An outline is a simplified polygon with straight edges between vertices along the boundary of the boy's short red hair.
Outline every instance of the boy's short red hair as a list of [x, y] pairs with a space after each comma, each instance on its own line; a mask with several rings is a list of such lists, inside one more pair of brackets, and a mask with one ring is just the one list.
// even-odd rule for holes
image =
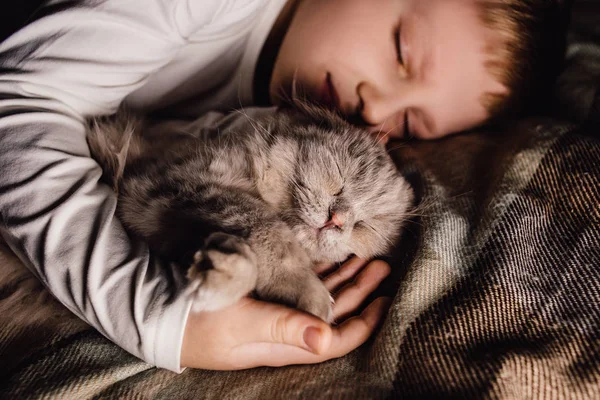
[[539, 111], [550, 97], [554, 81], [562, 67], [566, 40], [566, 31], [570, 13], [570, 0], [476, 0], [479, 7], [479, 15], [485, 25], [498, 40], [489, 44], [487, 51], [489, 59], [486, 66], [495, 78], [509, 90], [505, 95], [486, 93], [482, 100], [492, 119], [518, 114], [525, 111]]

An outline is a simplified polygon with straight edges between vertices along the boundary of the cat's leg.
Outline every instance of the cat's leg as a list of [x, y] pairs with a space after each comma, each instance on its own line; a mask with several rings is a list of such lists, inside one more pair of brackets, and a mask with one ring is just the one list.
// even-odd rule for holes
[[187, 275], [189, 282], [187, 293], [194, 299], [192, 307], [193, 311], [212, 311], [224, 308], [236, 302], [255, 288], [257, 277], [257, 271], [256, 256], [243, 239], [233, 235], [218, 232], [212, 234], [207, 238], [204, 246], [194, 254], [192, 264], [188, 270]]
[[[196, 185], [193, 192], [188, 190], [184, 184], [178, 185], [173, 189], [161, 191], [160, 197], [154, 194], [161, 182], [149, 184], [147, 179], [134, 177], [125, 181], [119, 194], [119, 215], [125, 225], [148, 243], [152, 250], [188, 269], [189, 287], [187, 292], [195, 298], [194, 310], [215, 310], [233, 303], [255, 289], [261, 299], [281, 302], [313, 314], [325, 320], [331, 320], [331, 302], [329, 293], [313, 271], [310, 259], [289, 228], [266, 202], [246, 191], [212, 182], [208, 185]], [[175, 185], [172, 179], [168, 184]]]
[[[221, 200], [225, 200], [223, 207], [211, 207], [211, 213], [205, 213], [203, 222], [195, 221], [194, 227], [208, 226], [217, 231], [210, 234], [201, 249], [195, 252], [193, 261], [188, 273], [190, 292], [195, 297], [194, 310], [218, 309], [234, 302], [254, 289], [261, 299], [283, 303], [315, 315], [328, 322], [332, 320], [332, 300], [329, 292], [313, 270], [311, 260], [289, 227], [267, 203], [245, 192], [228, 188], [221, 194]], [[193, 231], [181, 223], [176, 225], [188, 232]], [[178, 240], [178, 246], [184, 245], [184, 240]], [[188, 244], [178, 252], [184, 254], [183, 250]], [[198, 236], [193, 234], [186, 237]]]
[[247, 238], [219, 232], [210, 235], [202, 248], [195, 253], [187, 275], [189, 281], [188, 292], [194, 298], [193, 311], [208, 311], [220, 309], [233, 303], [254, 289], [261, 299], [269, 301], [277, 301], [315, 315], [328, 322], [332, 321], [332, 299], [329, 292], [313, 270], [311, 261], [287, 225], [269, 212], [264, 210], [254, 210], [253, 215], [264, 215], [261, 219], [252, 222]]
[[333, 300], [328, 290], [312, 269], [312, 264], [305, 250], [299, 243], [288, 225], [278, 219], [262, 226], [250, 235], [248, 242], [255, 251], [258, 258], [258, 265], [257, 293], [263, 298], [281, 302], [312, 314], [328, 322], [332, 322], [332, 308]]
[[[256, 255], [247, 242], [248, 230], [243, 226], [248, 223], [244, 216], [256, 209], [251, 200], [232, 191], [218, 190], [217, 184], [207, 188], [198, 185], [195, 192], [186, 191], [184, 186], [175, 181], [151, 181], [143, 176], [130, 176], [122, 183], [118, 203], [118, 216], [126, 228], [147, 243], [152, 252], [184, 269], [187, 274], [188, 282], [185, 294], [193, 298], [192, 310], [197, 311], [213, 311], [229, 306], [250, 293], [255, 289], [258, 275]], [[155, 188], [168, 185], [172, 185], [157, 194]]]

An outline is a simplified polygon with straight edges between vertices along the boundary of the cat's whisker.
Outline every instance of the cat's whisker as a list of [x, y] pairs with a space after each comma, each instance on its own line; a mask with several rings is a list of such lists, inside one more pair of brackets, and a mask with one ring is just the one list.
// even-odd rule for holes
[[[382, 136], [380, 138], [378, 134], [378, 140], [380, 141], [384, 141], [389, 136], [393, 129], [394, 128], [390, 129]], [[380, 135], [382, 133], [381, 129], [380, 131]], [[385, 125], [385, 122], [384, 123]]]
[[254, 119], [247, 114], [246, 110], [242, 108], [243, 109], [237, 110], [234, 111], [236, 112], [244, 117], [257, 132], [261, 132], [268, 136], [270, 132], [263, 126]]
[[[401, 218], [402, 220], [407, 221], [411, 218], [424, 218], [429, 216], [426, 214], [405, 213], [402, 213]], [[420, 225], [420, 223], [416, 221], [410, 221], [413, 222]]]
[[297, 200], [301, 200], [297, 195], [297, 193], [305, 191], [304, 190], [304, 188], [298, 183], [296, 178], [295, 177], [290, 180], [290, 181], [294, 186], [297, 189], [296, 192], [292, 193], [292, 196]]
[[379, 142], [379, 140], [385, 138], [380, 136], [382, 133], [383, 132], [382, 127], [386, 124], [389, 117], [387, 118], [386, 118], [380, 126], [377, 132], [376, 138]]
[[364, 222], [363, 222], [366, 227], [367, 227], [374, 233], [378, 236], [378, 238], [385, 242], [388, 246], [394, 245], [394, 241], [389, 238], [381, 234], [375, 227], [368, 223]]
[[413, 213], [404, 213], [403, 216], [406, 217], [420, 217], [420, 218], [424, 217], [428, 217], [430, 215], [425, 214]]
[[308, 107], [319, 108], [321, 107], [310, 101], [303, 91], [303, 86], [299, 82], [298, 77], [298, 68], [296, 68], [293, 74], [291, 86], [291, 92], [289, 95], [284, 89], [282, 85], [279, 90], [281, 98], [283, 102], [295, 107], [299, 109], [307, 109]]
[[399, 144], [394, 147], [392, 147], [388, 149], [386, 149], [386, 152], [389, 154], [394, 151], [402, 148], [406, 147], [406, 144]]
[[475, 192], [472, 190], [471, 190], [452, 196], [451, 196], [447, 199], [453, 200], [458, 199], [458, 198], [466, 196], [471, 194]]
[[293, 77], [292, 84], [292, 94], [288, 94], [283, 85], [284, 84], [280, 84], [276, 89], [276, 93], [278, 94], [279, 98], [283, 104], [285, 104], [293, 106], [295, 103], [294, 98], [296, 82]]
[[[381, 139], [385, 139], [396, 129], [405, 125], [405, 122], [400, 122], [402, 123], [398, 124], [397, 125], [390, 128]], [[387, 119], [386, 121], [381, 125], [385, 125], [385, 122], [387, 122]]]
[[404, 215], [411, 217], [425, 217], [429, 216], [426, 212], [430, 211], [433, 208], [440, 205], [432, 201], [428, 202], [422, 201], [421, 203], [411, 209], [406, 211]]
[[[409, 232], [414, 236], [417, 236], [418, 233], [414, 232], [411, 228], [409, 224], [407, 224], [404, 226], [404, 230], [405, 229]], [[422, 228], [422, 225], [421, 226]]]
[[440, 201], [445, 202], [459, 198], [470, 194], [473, 191], [467, 191], [467, 192], [452, 196], [442, 199], [438, 199], [438, 200], [430, 198], [427, 201], [423, 200], [418, 204], [410, 210], [403, 213], [404, 216], [409, 218], [414, 217], [424, 218], [429, 216], [432, 209], [439, 207]]
[[385, 140], [385, 136], [381, 137], [380, 136], [382, 132], [382, 128], [385, 123], [387, 122], [388, 118], [386, 118], [382, 124], [381, 124], [376, 136], [376, 138], [378, 142], [383, 140], [384, 138]]

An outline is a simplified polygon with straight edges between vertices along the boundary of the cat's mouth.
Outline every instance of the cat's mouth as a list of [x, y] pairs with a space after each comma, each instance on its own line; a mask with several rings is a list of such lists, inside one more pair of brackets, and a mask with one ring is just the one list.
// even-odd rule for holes
[[318, 261], [335, 262], [340, 262], [348, 258], [352, 253], [345, 242], [344, 238], [345, 236], [342, 230], [328, 226], [317, 228], [308, 226], [308, 228], [312, 233], [310, 236], [313, 243], [311, 252], [314, 259], [318, 259]]

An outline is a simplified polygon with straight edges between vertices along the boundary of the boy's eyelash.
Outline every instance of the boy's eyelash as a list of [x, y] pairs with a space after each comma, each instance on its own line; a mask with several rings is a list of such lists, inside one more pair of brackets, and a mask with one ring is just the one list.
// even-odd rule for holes
[[402, 57], [401, 41], [400, 39], [401, 31], [400, 27], [397, 27], [394, 32], [394, 38], [397, 56], [397, 59], [400, 64], [404, 64], [404, 61]]

